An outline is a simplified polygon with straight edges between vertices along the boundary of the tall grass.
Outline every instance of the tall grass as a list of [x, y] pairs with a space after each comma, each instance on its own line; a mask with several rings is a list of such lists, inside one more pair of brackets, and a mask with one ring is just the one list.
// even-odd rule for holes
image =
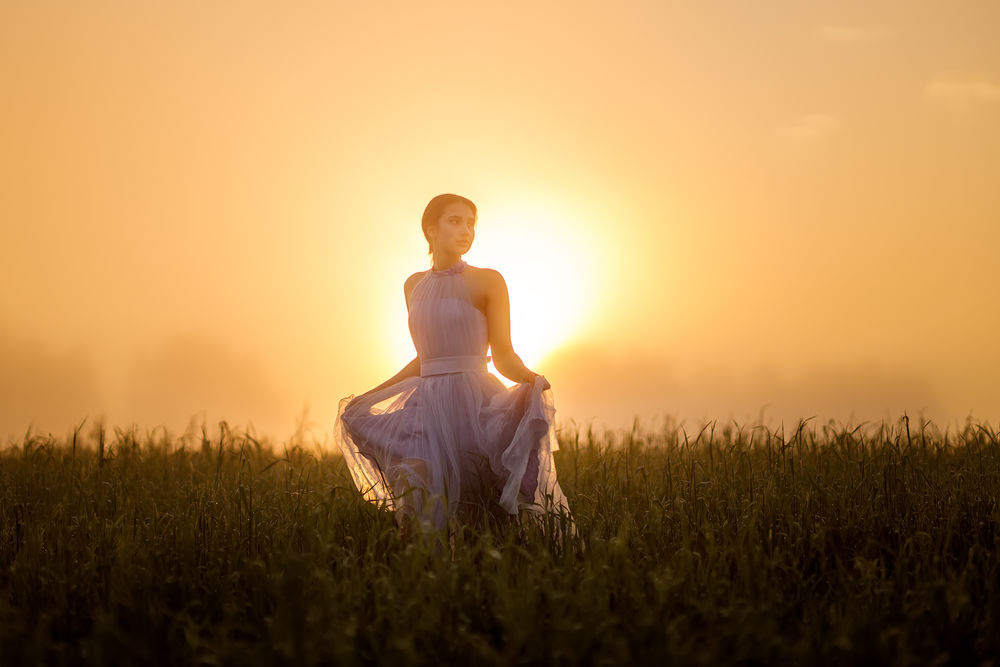
[[453, 550], [400, 540], [390, 513], [360, 500], [340, 457], [304, 443], [275, 447], [221, 424], [218, 434], [203, 433], [200, 441], [98, 426], [87, 438], [76, 431], [64, 441], [30, 435], [0, 454], [0, 662], [7, 664], [81, 664], [201, 663], [210, 664], [644, 664], [669, 660], [683, 664], [979, 664], [1000, 654], [1000, 436], [987, 425], [970, 422], [953, 432], [905, 420], [854, 427], [802, 423], [790, 430], [713, 423], [691, 430], [669, 421], [661, 428], [601, 433], [565, 430], [557, 457], [560, 481], [572, 507], [577, 532], [520, 522], [487, 522], [458, 531]]

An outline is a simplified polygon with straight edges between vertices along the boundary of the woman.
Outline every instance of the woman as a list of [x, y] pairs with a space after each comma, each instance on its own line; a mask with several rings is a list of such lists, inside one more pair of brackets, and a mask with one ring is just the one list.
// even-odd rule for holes
[[[513, 349], [510, 338], [509, 300], [505, 282], [498, 271], [470, 266], [462, 260], [474, 239], [478, 212], [472, 201], [452, 193], [434, 197], [423, 212], [422, 227], [433, 261], [432, 269], [413, 274], [404, 283], [410, 330], [418, 356], [386, 382], [360, 396], [342, 399], [335, 433], [356, 485], [367, 500], [383, 503], [396, 512], [397, 523], [403, 528], [414, 518], [424, 530], [443, 529], [451, 518], [473, 515], [479, 508], [517, 516], [520, 510], [569, 512], [557, 480], [551, 453], [558, 448], [553, 427], [554, 410], [549, 382], [526, 367]], [[488, 346], [497, 371], [518, 384], [508, 389], [486, 369]]]

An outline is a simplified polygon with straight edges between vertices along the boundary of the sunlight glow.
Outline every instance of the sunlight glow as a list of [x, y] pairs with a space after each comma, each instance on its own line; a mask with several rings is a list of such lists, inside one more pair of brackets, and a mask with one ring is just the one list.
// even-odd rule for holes
[[[486, 202], [481, 203], [476, 239], [465, 259], [471, 265], [498, 270], [506, 280], [511, 304], [511, 337], [515, 350], [530, 369], [545, 374], [544, 361], [547, 355], [580, 336], [591, 319], [598, 304], [594, 254], [591, 248], [596, 246], [590, 221], [542, 199], [525, 197], [502, 205]], [[375, 327], [393, 352], [382, 372], [393, 372], [416, 355], [406, 323], [407, 317], [400, 284], [393, 283], [385, 288], [386, 295], [399, 293], [399, 299], [376, 319], [381, 320]], [[412, 256], [414, 248], [401, 246], [392, 250], [401, 258]], [[509, 386], [514, 383], [504, 379], [490, 362], [487, 368]]]
[[514, 348], [528, 367], [537, 372], [545, 370], [534, 368], [549, 354], [578, 335], [588, 316], [592, 261], [584, 249], [586, 238], [569, 213], [545, 201], [519, 201], [500, 208], [493, 207], [481, 214], [475, 244], [465, 259], [472, 265], [496, 269], [503, 275], [507, 284], [511, 303], [511, 336]]

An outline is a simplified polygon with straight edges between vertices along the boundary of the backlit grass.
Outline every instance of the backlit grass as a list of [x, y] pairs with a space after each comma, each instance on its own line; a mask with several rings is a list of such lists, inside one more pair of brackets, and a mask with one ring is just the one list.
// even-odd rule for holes
[[181, 439], [165, 433], [99, 428], [61, 440], [30, 435], [0, 454], [0, 661], [4, 664], [651, 664], [670, 658], [680, 664], [979, 664], [1000, 652], [1000, 437], [987, 424], [971, 423], [949, 432], [906, 421], [852, 427], [805, 424], [787, 430], [717, 424], [605, 433], [563, 431], [555, 461], [575, 518], [576, 534], [528, 524], [486, 522], [457, 532], [454, 548], [400, 541], [390, 513], [361, 500], [339, 456], [301, 442], [273, 447], [221, 425], [217, 432]]

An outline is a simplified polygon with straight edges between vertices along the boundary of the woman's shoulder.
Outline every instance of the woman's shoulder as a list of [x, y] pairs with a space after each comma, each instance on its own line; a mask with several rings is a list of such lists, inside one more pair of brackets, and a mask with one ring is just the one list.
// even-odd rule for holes
[[480, 301], [484, 299], [487, 301], [504, 298], [507, 292], [506, 284], [502, 275], [497, 270], [490, 268], [473, 267], [469, 266], [465, 272], [469, 284], [475, 300]]
[[429, 273], [429, 270], [424, 270], [412, 274], [405, 280], [404, 285], [406, 287], [410, 287], [414, 285], [418, 282], [425, 276]]
[[503, 282], [503, 278], [499, 271], [491, 268], [477, 267], [471, 265], [467, 265], [465, 271], [468, 276], [473, 279], [485, 283], [490, 283]]
[[408, 303], [410, 295], [415, 287], [420, 281], [425, 276], [429, 273], [429, 269], [424, 271], [414, 273], [407, 278], [404, 282], [404, 295], [406, 299]]

